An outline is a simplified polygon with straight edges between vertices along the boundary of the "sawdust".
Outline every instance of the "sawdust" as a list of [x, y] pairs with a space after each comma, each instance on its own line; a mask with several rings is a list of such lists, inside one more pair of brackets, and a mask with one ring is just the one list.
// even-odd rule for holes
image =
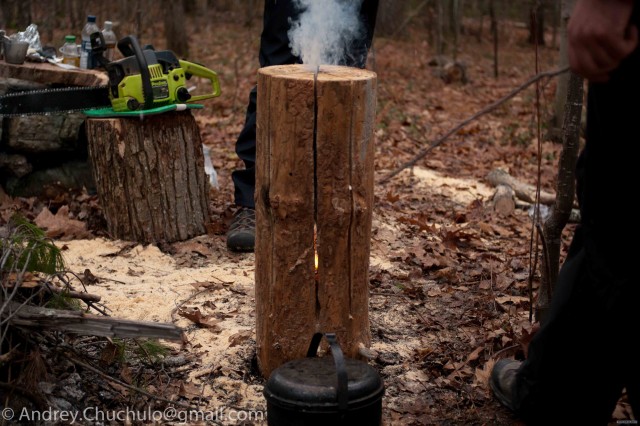
[[[190, 384], [211, 410], [232, 406], [246, 410], [266, 410], [266, 402], [262, 394], [263, 383], [246, 379], [255, 355], [254, 272], [254, 254], [232, 254], [225, 248], [223, 236], [203, 236], [174, 246], [178, 251], [167, 255], [156, 246], [100, 238], [60, 242], [68, 269], [78, 272], [88, 270], [98, 279], [96, 283], [87, 286], [87, 292], [99, 295], [112, 316], [135, 320], [174, 323], [184, 330], [189, 351], [197, 356], [198, 361], [189, 372]], [[399, 319], [407, 316], [410, 303], [388, 303], [388, 296], [372, 292], [370, 304], [373, 339], [372, 348], [382, 369], [382, 375], [400, 377], [406, 391], [422, 392], [428, 381], [424, 374], [416, 371], [404, 371], [403, 362], [437, 344], [437, 339], [429, 333], [421, 336], [410, 329], [404, 329]], [[489, 197], [492, 190], [474, 180], [450, 178], [427, 169], [415, 168], [413, 172], [423, 191], [441, 195], [463, 205], [472, 201]], [[401, 277], [404, 272], [388, 255], [395, 248], [388, 244], [396, 240], [401, 227], [395, 219], [374, 213], [373, 238], [370, 262], [372, 269]], [[198, 308], [203, 316], [213, 318], [214, 327], [200, 327], [192, 321], [179, 315], [179, 309]], [[433, 281], [423, 284], [425, 293], [434, 289]], [[163, 342], [175, 349], [181, 346], [175, 342]], [[374, 338], [383, 329], [386, 338]], [[399, 290], [397, 297], [405, 297]], [[397, 404], [390, 400], [389, 407]]]

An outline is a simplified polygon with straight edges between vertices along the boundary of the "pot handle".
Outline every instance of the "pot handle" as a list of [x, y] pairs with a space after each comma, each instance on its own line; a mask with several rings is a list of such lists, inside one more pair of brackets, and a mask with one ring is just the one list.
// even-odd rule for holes
[[[324, 335], [330, 346], [331, 351], [335, 364], [337, 376], [337, 395], [338, 407], [340, 412], [346, 412], [348, 407], [348, 379], [344, 356], [335, 333], [324, 333]], [[318, 348], [323, 336], [323, 333], [318, 332], [313, 335], [307, 354], [307, 357], [315, 357], [317, 353]]]

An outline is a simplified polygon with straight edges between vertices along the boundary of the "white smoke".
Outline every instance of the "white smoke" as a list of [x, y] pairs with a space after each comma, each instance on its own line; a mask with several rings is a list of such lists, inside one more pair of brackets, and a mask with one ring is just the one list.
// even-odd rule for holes
[[353, 41], [362, 36], [364, 29], [363, 25], [358, 16], [362, 0], [294, 0], [294, 5], [302, 11], [297, 20], [292, 22], [288, 34], [292, 53], [301, 58], [303, 63], [314, 69], [322, 64], [334, 65], [343, 63], [350, 54], [350, 49]]

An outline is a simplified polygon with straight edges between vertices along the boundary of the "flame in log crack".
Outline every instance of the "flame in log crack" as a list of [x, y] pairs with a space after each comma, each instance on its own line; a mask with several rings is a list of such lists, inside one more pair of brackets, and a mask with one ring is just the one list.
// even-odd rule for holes
[[[317, 167], [317, 144], [318, 110], [318, 100], [317, 85], [319, 69], [319, 64], [314, 72], [313, 89], [313, 96], [314, 108], [313, 112], [314, 116], [313, 123], [313, 151], [314, 185], [313, 195], [314, 199], [314, 221], [317, 225], [318, 211], [318, 190]], [[319, 284], [318, 265], [319, 267], [318, 255], [317, 232], [314, 232], [314, 247], [315, 263], [316, 267], [314, 271], [315, 296], [316, 298], [316, 319], [319, 320], [321, 306], [319, 298]]]

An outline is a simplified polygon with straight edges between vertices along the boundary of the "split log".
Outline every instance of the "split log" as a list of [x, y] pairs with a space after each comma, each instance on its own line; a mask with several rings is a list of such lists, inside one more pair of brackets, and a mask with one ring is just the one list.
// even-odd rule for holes
[[182, 337], [182, 329], [173, 324], [137, 321], [104, 316], [96, 316], [77, 311], [61, 310], [21, 304], [14, 302], [6, 302], [0, 310], [3, 324], [5, 320], [10, 326], [41, 331], [46, 330], [52, 330], [83, 335], [87, 335], [124, 338], [153, 338], [180, 341]]
[[[535, 187], [519, 181], [504, 170], [499, 168], [493, 170], [487, 175], [487, 179], [493, 186], [504, 185], [511, 187], [515, 193], [516, 197], [521, 200], [533, 204], [535, 203], [536, 191]], [[541, 190], [540, 195], [540, 203], [546, 205], [550, 205], [554, 203], [556, 198], [555, 194], [549, 193]]]
[[[305, 356], [311, 338], [315, 332], [336, 332], [346, 356], [358, 358], [363, 349], [370, 346], [368, 307], [368, 278], [373, 192], [373, 134], [375, 126], [376, 75], [370, 71], [338, 66], [322, 66], [316, 80], [313, 72], [300, 64], [262, 68], [258, 75], [258, 101], [256, 187], [256, 337], [259, 368], [265, 377], [284, 362]], [[314, 224], [317, 232], [318, 271], [314, 271]]]
[[509, 186], [500, 184], [496, 188], [492, 201], [494, 210], [501, 216], [509, 216], [514, 212], [515, 208], [515, 193], [513, 189]]
[[209, 220], [208, 180], [204, 168], [204, 158], [198, 125], [189, 111], [184, 111], [137, 118], [119, 118], [87, 119], [87, 130], [89, 150], [97, 190], [110, 233], [113, 237], [136, 242], [149, 243], [182, 241], [206, 233], [206, 225]]

